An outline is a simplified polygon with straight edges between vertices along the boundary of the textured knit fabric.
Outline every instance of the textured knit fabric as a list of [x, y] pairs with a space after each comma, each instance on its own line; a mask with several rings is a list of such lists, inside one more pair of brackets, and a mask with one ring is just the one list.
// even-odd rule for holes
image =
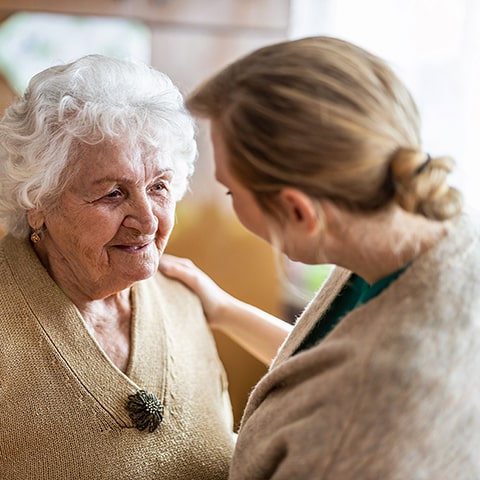
[[400, 275], [406, 269], [403, 268], [379, 280], [370, 286], [364, 279], [353, 273], [329, 307], [303, 340], [295, 353], [305, 349], [310, 348], [315, 345], [327, 335], [349, 311], [370, 300], [376, 296]]
[[337, 268], [303, 315], [278, 354], [269, 372], [258, 384], [250, 397], [242, 421], [230, 475], [231, 480], [247, 479], [304, 480], [480, 480], [480, 279], [480, 229], [478, 221], [462, 217], [452, 225], [449, 235], [414, 261], [407, 270], [376, 297], [352, 311], [316, 346], [292, 356], [306, 335], [343, 286], [350, 273]]
[[[181, 284], [158, 275], [135, 285], [132, 290], [133, 307], [131, 355], [126, 375], [114, 366], [88, 331], [77, 309], [56, 285], [38, 260], [30, 246], [9, 236], [0, 241], [0, 478], [11, 480], [77, 480], [124, 479], [213, 480], [226, 478], [233, 448], [232, 419], [224, 371], [217, 354], [213, 338], [206, 324], [199, 300]], [[135, 429], [125, 407], [128, 396], [141, 388], [153, 393], [165, 404], [164, 420], [153, 433]]]

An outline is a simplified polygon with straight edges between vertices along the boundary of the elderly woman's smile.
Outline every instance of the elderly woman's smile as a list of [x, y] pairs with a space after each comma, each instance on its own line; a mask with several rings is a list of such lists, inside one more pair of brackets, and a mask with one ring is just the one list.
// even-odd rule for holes
[[146, 249], [151, 243], [147, 243], [149, 244], [135, 245], [119, 245], [115, 247], [121, 249], [126, 252], [135, 254], [140, 252]]
[[101, 298], [110, 293], [128, 288], [132, 283], [152, 276], [157, 270], [160, 257], [166, 245], [174, 223], [175, 203], [172, 191], [172, 171], [164, 165], [159, 155], [150, 152], [140, 155], [132, 155], [129, 149], [106, 141], [104, 144], [82, 147], [81, 153], [73, 166], [72, 175], [60, 201], [52, 208], [38, 213], [46, 227], [44, 241], [39, 252], [42, 261], [56, 281], [67, 291], [75, 290], [93, 298]]

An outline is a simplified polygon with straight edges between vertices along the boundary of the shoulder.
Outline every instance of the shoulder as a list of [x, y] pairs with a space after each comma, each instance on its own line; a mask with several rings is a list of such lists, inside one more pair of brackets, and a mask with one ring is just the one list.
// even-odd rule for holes
[[289, 336], [280, 350], [271, 367], [275, 367], [290, 357], [313, 327], [318, 320], [328, 308], [333, 300], [340, 292], [351, 276], [351, 272], [341, 267], [334, 267], [318, 292], [306, 307]]
[[174, 295], [178, 295], [192, 297], [196, 297], [192, 290], [191, 290], [182, 282], [178, 280], [168, 277], [159, 271], [157, 271], [151, 280], [152, 285], [155, 285], [170, 294]]
[[[338, 340], [328, 340], [317, 346], [290, 357], [268, 373], [257, 385], [248, 402], [239, 434], [232, 471], [244, 469], [254, 478], [270, 478], [276, 475], [280, 478], [319, 478], [325, 475], [352, 418], [361, 388], [361, 370], [365, 363], [362, 359], [362, 352], [355, 340], [343, 338]], [[254, 474], [259, 468], [262, 474], [258, 477]]]
[[170, 309], [181, 310], [203, 310], [200, 300], [197, 295], [180, 281], [168, 277], [157, 271], [154, 276], [140, 283], [140, 288], [150, 299], [154, 299], [164, 305], [168, 305]]
[[[392, 294], [383, 296], [386, 300], [406, 306], [405, 299], [417, 308], [419, 315], [425, 315], [426, 310], [435, 311], [443, 316], [447, 313], [443, 310], [446, 305], [454, 305], [461, 300], [464, 308], [472, 304], [480, 293], [480, 222], [478, 216], [469, 214], [463, 214], [448, 225], [448, 234], [435, 246], [416, 259], [406, 271], [392, 285]], [[396, 304], [395, 310], [401, 311]]]
[[38, 259], [32, 247], [28, 241], [18, 239], [8, 234], [0, 238], [0, 272], [1, 270], [0, 281], [3, 285], [8, 284], [24, 285], [32, 288], [32, 278], [35, 284], [40, 285], [44, 288], [50, 287], [53, 282], [47, 274], [45, 269]]

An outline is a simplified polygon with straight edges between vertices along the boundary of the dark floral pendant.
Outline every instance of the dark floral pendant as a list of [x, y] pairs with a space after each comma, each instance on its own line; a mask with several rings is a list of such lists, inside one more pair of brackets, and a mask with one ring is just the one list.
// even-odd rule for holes
[[155, 395], [143, 390], [139, 390], [134, 394], [129, 395], [129, 399], [126, 405], [129, 415], [137, 429], [142, 431], [148, 427], [148, 432], [154, 432], [163, 420], [164, 405], [157, 398]]

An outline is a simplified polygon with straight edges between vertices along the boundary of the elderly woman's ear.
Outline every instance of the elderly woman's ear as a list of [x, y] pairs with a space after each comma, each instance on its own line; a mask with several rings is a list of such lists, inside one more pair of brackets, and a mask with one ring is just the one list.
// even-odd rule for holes
[[45, 218], [43, 210], [35, 209], [27, 212], [27, 218], [29, 226], [34, 230], [40, 229], [44, 224]]

